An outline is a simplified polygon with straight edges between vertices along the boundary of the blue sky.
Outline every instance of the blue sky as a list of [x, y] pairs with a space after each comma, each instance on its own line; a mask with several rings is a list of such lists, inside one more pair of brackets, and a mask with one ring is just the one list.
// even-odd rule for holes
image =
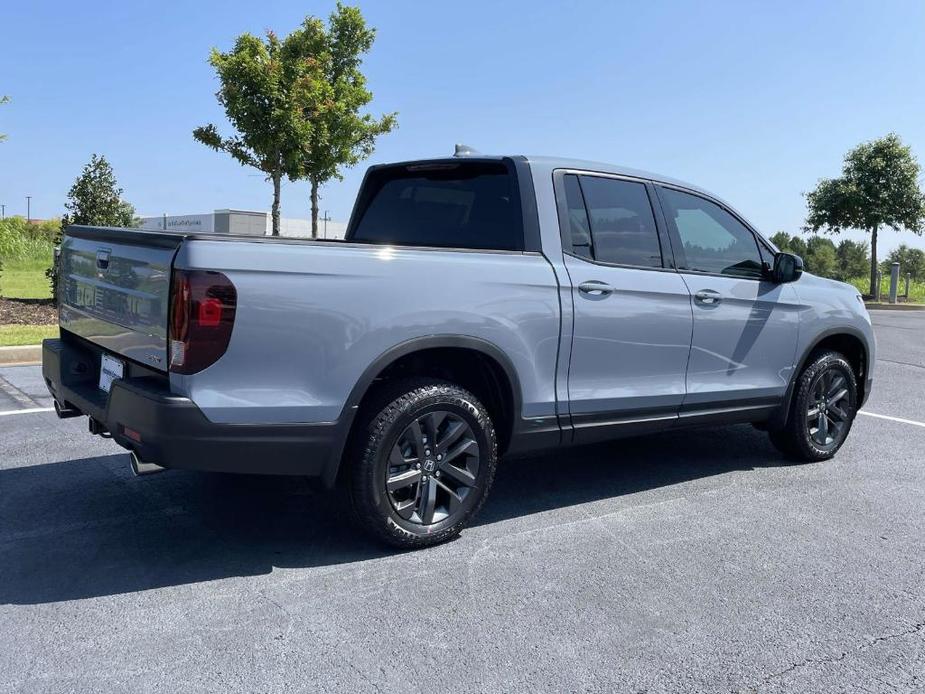
[[[372, 112], [399, 111], [399, 131], [384, 137], [368, 163], [450, 154], [455, 142], [465, 142], [484, 152], [564, 155], [611, 162], [657, 171], [697, 183], [729, 200], [765, 232], [799, 230], [806, 210], [802, 196], [820, 177], [838, 175], [844, 152], [859, 142], [896, 130], [925, 163], [925, 4], [920, 0], [784, 2], [733, 1], [727, 2], [392, 2], [359, 2], [379, 36], [365, 64], [374, 97]], [[33, 217], [59, 215], [70, 184], [94, 151], [108, 156], [129, 201], [143, 214], [210, 212], [218, 208], [269, 209], [271, 190], [260, 174], [192, 141], [192, 128], [210, 121], [228, 129], [213, 94], [218, 86], [206, 59], [211, 46], [227, 49], [239, 32], [290, 31], [308, 14], [327, 16], [334, 3], [236, 0], [76, 2], [10, 0], [3, 10], [4, 37], [0, 45], [0, 91], [14, 100], [0, 109], [0, 130], [10, 137], [0, 148], [0, 199], [9, 214], [25, 214], [25, 195], [32, 195]], [[365, 164], [323, 189], [322, 207], [338, 220], [347, 219]], [[283, 185], [283, 216], [307, 218], [310, 210], [306, 183]]]

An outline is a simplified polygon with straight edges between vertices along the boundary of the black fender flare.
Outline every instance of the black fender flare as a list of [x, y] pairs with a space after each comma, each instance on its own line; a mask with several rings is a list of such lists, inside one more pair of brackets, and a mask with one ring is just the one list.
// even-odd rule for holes
[[453, 348], [473, 350], [499, 363], [511, 387], [514, 428], [522, 415], [522, 392], [519, 378], [512, 362], [505, 352], [492, 342], [477, 337], [461, 335], [441, 335], [437, 334], [412, 338], [393, 346], [381, 354], [369, 364], [352, 388], [336, 424], [337, 432], [330, 456], [324, 468], [323, 481], [326, 487], [334, 487], [344, 453], [359, 406], [378, 375], [396, 361], [413, 353], [436, 348]]
[[[822, 342], [828, 338], [839, 335], [848, 335], [857, 339], [862, 346], [865, 369], [865, 378], [870, 369], [869, 359], [870, 351], [866, 336], [855, 327], [846, 325], [827, 329], [816, 335], [815, 339], [803, 352], [800, 357], [795, 363], [795, 368], [792, 374], [778, 411], [771, 417], [770, 424], [772, 428], [780, 428], [786, 424], [797, 380], [804, 369], [809, 358]], [[867, 394], [866, 384], [858, 384], [865, 388], [865, 398]]]

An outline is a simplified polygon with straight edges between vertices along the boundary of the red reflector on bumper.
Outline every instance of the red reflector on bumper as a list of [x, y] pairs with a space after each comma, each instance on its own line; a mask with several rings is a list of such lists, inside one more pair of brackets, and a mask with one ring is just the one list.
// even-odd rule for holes
[[127, 427], [123, 426], [122, 429], [124, 436], [133, 440], [139, 443], [143, 442], [142, 441], [142, 437], [138, 432]]

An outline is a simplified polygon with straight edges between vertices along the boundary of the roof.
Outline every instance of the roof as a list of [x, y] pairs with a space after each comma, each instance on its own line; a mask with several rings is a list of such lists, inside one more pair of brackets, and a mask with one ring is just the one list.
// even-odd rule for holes
[[[523, 157], [533, 166], [540, 166], [551, 171], [557, 169], [572, 169], [633, 177], [676, 186], [700, 193], [720, 203], [732, 211], [739, 217], [748, 220], [735, 207], [719, 196], [706, 189], [691, 183], [660, 174], [632, 168], [600, 162], [568, 158], [532, 155]], [[749, 222], [749, 226], [755, 227]]]
[[[458, 156], [424, 158], [371, 166], [370, 170], [382, 168], [406, 166], [431, 162], [438, 163], [448, 163], [454, 161], [467, 160], [499, 161], [506, 158], [522, 158], [535, 169], [539, 168], [551, 171], [558, 169], [570, 169], [633, 177], [676, 186], [700, 193], [720, 203], [734, 212], [738, 217], [747, 220], [735, 207], [719, 196], [704, 188], [684, 181], [660, 174], [614, 164], [571, 158], [538, 155], [486, 154], [471, 151], [471, 153]], [[756, 227], [749, 222], [749, 226]]]
[[624, 166], [595, 161], [561, 157], [526, 155], [525, 159], [530, 163], [540, 165], [552, 169], [568, 168], [640, 178], [675, 185], [713, 195], [697, 186], [684, 181], [656, 173]]
[[536, 155], [506, 154], [484, 154], [473, 151], [472, 153], [447, 157], [431, 157], [411, 160], [391, 162], [371, 166], [370, 169], [375, 169], [432, 163], [448, 163], [453, 161], [466, 160], [499, 161], [506, 158], [520, 158], [535, 166], [539, 166], [551, 170], [568, 168], [640, 178], [678, 186], [700, 192], [711, 197], [719, 199], [716, 195], [700, 187], [678, 179], [656, 173], [608, 163], [571, 158]]

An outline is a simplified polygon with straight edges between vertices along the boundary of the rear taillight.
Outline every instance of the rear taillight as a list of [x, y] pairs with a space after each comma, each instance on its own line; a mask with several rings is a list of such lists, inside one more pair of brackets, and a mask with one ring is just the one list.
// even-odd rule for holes
[[173, 273], [169, 325], [169, 369], [173, 372], [183, 374], [193, 374], [210, 366], [224, 354], [230, 341], [236, 310], [236, 289], [230, 280], [220, 272], [175, 269]]

